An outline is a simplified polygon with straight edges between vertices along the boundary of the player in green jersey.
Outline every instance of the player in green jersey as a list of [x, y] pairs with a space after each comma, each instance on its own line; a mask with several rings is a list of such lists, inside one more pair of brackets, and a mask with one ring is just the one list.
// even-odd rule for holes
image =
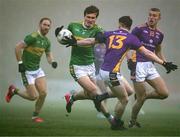
[[[66, 103], [67, 101], [66, 108], [67, 112], [70, 113], [71, 111], [71, 107], [74, 101], [78, 100], [91, 99], [95, 102], [95, 99], [96, 95], [101, 94], [101, 93], [96, 84], [95, 68], [94, 61], [94, 48], [95, 42], [89, 43], [88, 39], [84, 41], [82, 40], [90, 38], [95, 38], [97, 34], [103, 31], [97, 24], [96, 26], [96, 21], [99, 14], [99, 9], [95, 6], [91, 5], [93, 6], [88, 6], [84, 11], [84, 21], [80, 22], [75, 22], [68, 24], [68, 28], [72, 33], [75, 38], [76, 43], [77, 41], [76, 46], [72, 46], [71, 51], [70, 68], [70, 72], [75, 81], [77, 81], [79, 85], [83, 88], [83, 90], [78, 92], [77, 91], [72, 94], [68, 93], [65, 95]], [[110, 120], [112, 116], [108, 113], [107, 109], [102, 104], [101, 110], [97, 111], [102, 111], [107, 118], [109, 120]], [[62, 27], [58, 27], [55, 32], [57, 37], [58, 32], [62, 29]], [[72, 44], [67, 43], [70, 45]]]
[[44, 103], [47, 94], [46, 89], [47, 91], [47, 87], [45, 75], [44, 71], [40, 68], [40, 61], [42, 56], [45, 51], [47, 59], [47, 60], [49, 64], [51, 64], [53, 68], [57, 68], [57, 62], [54, 61], [52, 54], [50, 50], [51, 45], [49, 40], [46, 36], [46, 35], [49, 31], [51, 26], [51, 21], [50, 19], [45, 17], [40, 20], [39, 25], [38, 31], [26, 36], [24, 40], [18, 43], [15, 49], [15, 53], [19, 66], [19, 71], [21, 74], [23, 83], [26, 89], [25, 91], [22, 91], [14, 86], [15, 85], [10, 85], [6, 96], [6, 101], [10, 103], [11, 99], [14, 95], [18, 95], [23, 98], [32, 101], [36, 101], [35, 105], [35, 109], [32, 116], [32, 120], [35, 122], [43, 122], [43, 119], [38, 116]]

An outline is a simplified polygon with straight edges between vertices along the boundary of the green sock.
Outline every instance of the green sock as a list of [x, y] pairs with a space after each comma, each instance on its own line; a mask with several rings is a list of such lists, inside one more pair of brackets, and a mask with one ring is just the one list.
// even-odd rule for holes
[[110, 114], [109, 113], [105, 113], [104, 116], [107, 118], [109, 118]]
[[75, 99], [73, 95], [72, 94], [70, 101], [72, 104], [75, 100]]
[[18, 94], [19, 89], [16, 88], [14, 91], [14, 94]]

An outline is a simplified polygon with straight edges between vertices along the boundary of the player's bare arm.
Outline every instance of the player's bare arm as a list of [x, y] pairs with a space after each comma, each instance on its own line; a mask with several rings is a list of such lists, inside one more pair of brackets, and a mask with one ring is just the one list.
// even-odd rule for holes
[[22, 56], [22, 51], [26, 46], [24, 42], [20, 42], [16, 45], [15, 50], [15, 52], [16, 58], [18, 62], [23, 60], [21, 58]]
[[161, 59], [164, 61], [166, 61], [165, 57], [162, 51], [162, 46], [160, 45], [158, 45], [155, 50], [155, 54]]
[[149, 50], [148, 50], [143, 46], [141, 46], [138, 50], [139, 52], [143, 54], [147, 57], [153, 61], [155, 61], [157, 63], [162, 65], [164, 61], [158, 57], [152, 52]]
[[57, 62], [54, 61], [54, 56], [53, 58], [52, 52], [47, 52], [46, 55], [47, 60], [49, 64], [51, 64], [53, 68], [57, 68]]
[[79, 40], [77, 41], [77, 45], [83, 46], [86, 45], [94, 45], [95, 43], [95, 38], [87, 38], [85, 39]]
[[172, 63], [173, 62], [168, 62], [164, 61], [157, 56], [155, 56], [157, 55], [152, 52], [148, 50], [144, 47], [143, 46], [139, 48], [138, 51], [143, 54], [150, 59], [155, 62], [161, 65], [163, 65], [163, 66], [167, 71], [167, 73], [171, 73], [169, 72], [174, 71], [179, 68], [178, 67], [178, 66]]

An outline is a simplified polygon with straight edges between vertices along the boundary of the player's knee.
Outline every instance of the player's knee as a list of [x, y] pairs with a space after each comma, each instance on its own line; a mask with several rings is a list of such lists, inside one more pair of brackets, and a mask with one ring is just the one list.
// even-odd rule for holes
[[94, 86], [95, 87], [92, 87], [88, 89], [88, 93], [87, 93], [90, 98], [93, 99], [97, 96], [98, 92], [98, 88]]
[[44, 91], [44, 92], [39, 93], [39, 98], [45, 98], [47, 96], [47, 92]]
[[135, 92], [133, 90], [127, 90], [128, 96], [130, 96]]
[[168, 98], [169, 94], [168, 92], [164, 92], [164, 93], [160, 95], [161, 100], [162, 99], [164, 99]]
[[35, 96], [30, 96], [29, 100], [30, 99], [32, 101], [34, 101], [38, 99], [40, 97], [37, 95], [33, 95]]
[[124, 105], [127, 105], [128, 103], [128, 99], [129, 101], [128, 97], [124, 97], [121, 99], [121, 103]]

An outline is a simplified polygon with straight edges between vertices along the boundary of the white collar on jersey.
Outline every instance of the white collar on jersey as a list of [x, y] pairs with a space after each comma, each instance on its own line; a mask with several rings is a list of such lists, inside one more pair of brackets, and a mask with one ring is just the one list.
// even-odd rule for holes
[[89, 28], [85, 26], [85, 25], [84, 21], [82, 24], [84, 28], [89, 29], [93, 28], [91, 27]]

